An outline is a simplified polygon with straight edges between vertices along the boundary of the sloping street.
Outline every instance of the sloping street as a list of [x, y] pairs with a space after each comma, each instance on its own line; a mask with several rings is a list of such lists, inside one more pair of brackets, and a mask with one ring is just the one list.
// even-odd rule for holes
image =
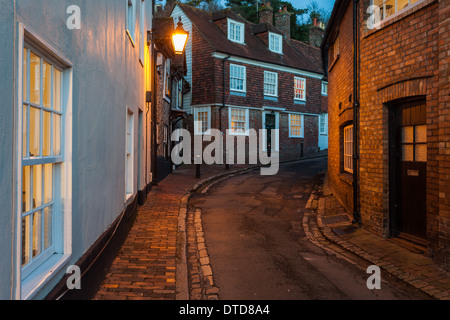
[[369, 290], [366, 285], [369, 274], [357, 265], [362, 263], [355, 257], [344, 259], [317, 246], [309, 241], [301, 223], [306, 212], [312, 212], [306, 208], [311, 193], [320, 185], [326, 165], [326, 157], [298, 162], [288, 163], [281, 166], [279, 174], [275, 176], [261, 176], [257, 170], [226, 179], [195, 195], [190, 202], [191, 211], [201, 209], [204, 236], [214, 280], [219, 299], [232, 300], [349, 299], [428, 299], [425, 294], [391, 277], [382, 277], [381, 290]]

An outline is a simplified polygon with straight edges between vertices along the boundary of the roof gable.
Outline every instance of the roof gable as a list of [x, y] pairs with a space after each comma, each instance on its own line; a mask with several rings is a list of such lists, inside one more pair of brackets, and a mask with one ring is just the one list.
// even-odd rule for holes
[[[254, 24], [245, 20], [241, 17], [229, 9], [222, 10], [212, 14], [208, 12], [198, 9], [182, 3], [177, 3], [199, 32], [208, 42], [214, 51], [241, 57], [293, 68], [323, 74], [321, 54], [320, 50], [307, 45], [295, 40], [289, 40], [283, 37], [283, 53], [281, 54], [270, 51], [267, 44], [259, 35], [265, 32], [273, 32], [282, 35], [282, 33], [272, 25], [264, 24]], [[245, 23], [245, 44], [229, 41], [227, 35], [214, 21], [226, 18], [228, 18]]]

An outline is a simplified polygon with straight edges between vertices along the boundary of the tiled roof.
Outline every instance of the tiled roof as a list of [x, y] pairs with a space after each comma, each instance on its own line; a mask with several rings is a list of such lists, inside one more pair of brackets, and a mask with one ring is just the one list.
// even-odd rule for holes
[[[254, 24], [245, 20], [230, 9], [221, 10], [212, 14], [182, 3], [177, 3], [196, 28], [209, 43], [213, 51], [265, 62], [312, 72], [316, 73], [323, 74], [321, 52], [319, 48], [315, 48], [295, 40], [288, 40], [283, 37], [283, 54], [278, 54], [270, 51], [266, 45], [256, 34], [267, 31], [282, 33], [273, 26], [265, 24]], [[219, 20], [227, 17], [244, 22], [245, 22], [245, 44], [241, 44], [228, 40], [227, 36], [216, 24], [213, 20]]]

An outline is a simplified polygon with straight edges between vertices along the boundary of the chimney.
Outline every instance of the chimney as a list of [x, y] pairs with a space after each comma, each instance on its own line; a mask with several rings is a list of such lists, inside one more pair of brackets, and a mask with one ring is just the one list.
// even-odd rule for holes
[[309, 28], [309, 45], [316, 47], [320, 47], [322, 42], [322, 40], [324, 37], [325, 31], [323, 27], [323, 23], [319, 21], [317, 17], [314, 17], [313, 22], [313, 26], [312, 24]]
[[273, 25], [273, 9], [270, 4], [270, 2], [267, 2], [265, 5], [263, 4], [260, 9], [259, 12], [259, 22], [262, 23], [267, 23], [271, 25]]
[[278, 10], [280, 11], [275, 14], [275, 27], [280, 31], [281, 31], [284, 36], [288, 39], [290, 39], [291, 35], [291, 20], [290, 22], [291, 13], [287, 11], [287, 6], [283, 5], [282, 9]]

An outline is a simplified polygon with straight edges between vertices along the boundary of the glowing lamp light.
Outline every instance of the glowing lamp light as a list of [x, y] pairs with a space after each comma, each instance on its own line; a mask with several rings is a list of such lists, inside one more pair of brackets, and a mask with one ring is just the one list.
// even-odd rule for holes
[[172, 42], [175, 53], [176, 54], [183, 54], [188, 38], [188, 32], [185, 31], [182, 26], [181, 17], [180, 18], [177, 27], [172, 35]]

